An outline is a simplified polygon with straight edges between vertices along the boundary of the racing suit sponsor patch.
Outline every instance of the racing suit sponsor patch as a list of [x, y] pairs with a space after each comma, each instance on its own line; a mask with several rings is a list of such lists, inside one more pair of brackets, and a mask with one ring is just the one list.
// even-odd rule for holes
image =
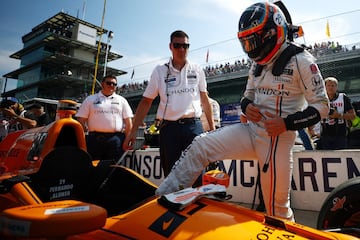
[[310, 69], [312, 74], [317, 74], [319, 71], [317, 66], [318, 65], [314, 63], [310, 65]]

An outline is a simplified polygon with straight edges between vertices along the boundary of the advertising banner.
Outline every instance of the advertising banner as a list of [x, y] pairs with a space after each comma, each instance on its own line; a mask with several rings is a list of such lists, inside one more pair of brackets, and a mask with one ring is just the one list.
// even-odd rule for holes
[[[360, 150], [353, 150], [349, 151], [343, 150], [337, 151], [295, 151], [293, 155], [294, 161], [294, 170], [292, 182], [291, 199], [292, 208], [315, 211], [319, 211], [323, 202], [327, 196], [336, 186], [349, 179], [355, 177], [360, 176]], [[251, 204], [255, 200], [256, 204], [258, 200], [258, 193], [254, 198], [255, 190], [259, 189], [256, 185], [256, 180], [258, 173], [256, 160], [224, 160], [219, 163], [219, 168], [229, 174], [230, 178], [230, 185], [227, 193], [232, 195], [231, 201], [242, 203]], [[123, 165], [134, 170], [152, 182], [158, 185], [163, 181], [164, 177], [161, 169], [159, 152], [157, 148], [145, 150], [137, 150], [135, 154], [129, 153], [123, 161]]]

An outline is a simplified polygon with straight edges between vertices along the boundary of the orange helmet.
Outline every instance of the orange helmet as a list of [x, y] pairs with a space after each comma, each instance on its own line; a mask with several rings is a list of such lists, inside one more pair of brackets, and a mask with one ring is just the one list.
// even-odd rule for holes
[[245, 10], [241, 16], [239, 22], [239, 27], [238, 37], [242, 45], [243, 49], [251, 59], [261, 65], [267, 64], [278, 51], [287, 38], [288, 26], [285, 16], [278, 6], [274, 4], [266, 2], [260, 2], [252, 5]]

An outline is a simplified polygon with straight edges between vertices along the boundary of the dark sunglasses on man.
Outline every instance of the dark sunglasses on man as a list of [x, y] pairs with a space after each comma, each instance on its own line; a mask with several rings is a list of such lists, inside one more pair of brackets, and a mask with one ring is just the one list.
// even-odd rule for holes
[[182, 48], [187, 49], [191, 46], [190, 45], [189, 43], [173, 43], [173, 47], [176, 49]]
[[117, 83], [113, 82], [105, 82], [106, 85], [111, 86], [117, 86]]

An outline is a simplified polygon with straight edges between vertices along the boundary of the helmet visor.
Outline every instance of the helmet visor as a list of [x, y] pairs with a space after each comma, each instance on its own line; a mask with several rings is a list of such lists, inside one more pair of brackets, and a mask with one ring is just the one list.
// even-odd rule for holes
[[244, 51], [247, 53], [251, 52], [256, 49], [260, 47], [261, 47], [262, 41], [260, 35], [256, 33], [240, 38], [239, 39], [239, 40], [242, 46]]
[[250, 35], [239, 38], [239, 40], [242, 46], [244, 51], [247, 53], [250, 58], [256, 61], [258, 61], [266, 57], [267, 54], [275, 47], [277, 39], [276, 38], [276, 33], [275, 29], [271, 29], [267, 31], [259, 31], [255, 33], [250, 34]]

